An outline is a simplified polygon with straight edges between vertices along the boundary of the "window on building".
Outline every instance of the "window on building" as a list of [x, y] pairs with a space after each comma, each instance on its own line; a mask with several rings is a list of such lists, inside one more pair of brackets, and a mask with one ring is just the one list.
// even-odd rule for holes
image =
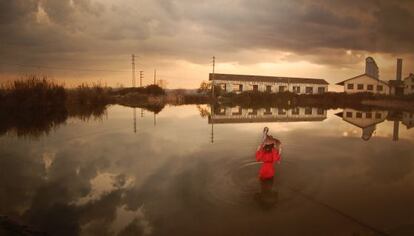
[[233, 109], [232, 115], [241, 115], [242, 113], [242, 108], [240, 107], [238, 108], [236, 108], [236, 110]]
[[354, 88], [354, 84], [350, 83], [351, 84], [347, 84], [347, 89], [353, 90]]
[[232, 90], [235, 92], [241, 92], [243, 87], [243, 85], [241, 84], [233, 84], [232, 86]]
[[356, 118], [362, 118], [362, 113], [361, 112], [357, 112], [356, 114]]
[[226, 88], [226, 84], [224, 83], [219, 84], [218, 83], [218, 87], [219, 85], [222, 91], [227, 91]]
[[321, 94], [325, 93], [325, 87], [318, 87], [318, 93]]
[[254, 92], [258, 92], [258, 85], [253, 85], [253, 90]]
[[300, 112], [299, 108], [295, 107], [297, 108], [293, 108], [292, 111], [292, 115], [299, 115], [300, 113]]
[[324, 115], [325, 112], [324, 109], [320, 108], [317, 109], [317, 114], [320, 115]]
[[279, 86], [279, 92], [285, 92], [286, 90], [286, 86]]
[[367, 89], [368, 91], [372, 91], [373, 89], [373, 85], [367, 85]]
[[278, 114], [281, 115], [286, 115], [286, 111], [284, 109], [280, 108], [278, 110]]
[[270, 93], [271, 91], [271, 87], [272, 86], [268, 85], [266, 87], [266, 92]]
[[300, 93], [300, 86], [293, 86], [293, 92], [296, 93]]
[[252, 109], [252, 111], [247, 114], [251, 115], [257, 115], [257, 109]]
[[351, 112], [346, 112], [346, 117], [348, 118], [352, 118], [353, 117], [353, 113]]
[[306, 93], [309, 94], [313, 94], [313, 87], [306, 87], [305, 90]]
[[264, 115], [272, 115], [272, 112], [270, 107], [266, 108], [265, 109]]
[[305, 115], [312, 115], [312, 108], [305, 108]]
[[381, 85], [377, 85], [377, 91], [383, 91], [383, 86]]
[[376, 113], [375, 116], [376, 119], [382, 119], [382, 114], [380, 113]]
[[411, 85], [411, 90], [414, 90], [414, 85]]
[[357, 89], [359, 90], [363, 90], [364, 89], [364, 85], [362, 84], [357, 84]]
[[373, 118], [372, 117], [372, 113], [371, 112], [367, 112], [366, 114], [366, 118], [369, 119]]
[[225, 108], [220, 108], [214, 113], [217, 115], [225, 115], [225, 110], [226, 112]]

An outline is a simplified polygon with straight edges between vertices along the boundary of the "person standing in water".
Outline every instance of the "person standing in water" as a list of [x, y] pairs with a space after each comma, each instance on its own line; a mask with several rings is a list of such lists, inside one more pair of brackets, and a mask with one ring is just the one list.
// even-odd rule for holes
[[280, 162], [280, 157], [281, 143], [278, 139], [273, 138], [272, 136], [268, 134], [269, 129], [265, 126], [263, 133], [263, 140], [262, 144], [258, 146], [256, 153], [256, 161], [263, 163], [259, 171], [259, 178], [262, 180], [266, 180], [273, 179], [274, 173], [275, 175], [275, 170], [273, 164], [275, 162]]

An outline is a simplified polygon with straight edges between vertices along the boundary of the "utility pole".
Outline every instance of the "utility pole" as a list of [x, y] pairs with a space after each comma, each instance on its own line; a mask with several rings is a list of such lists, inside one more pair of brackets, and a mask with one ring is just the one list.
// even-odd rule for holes
[[135, 87], [135, 56], [136, 55], [132, 54], [132, 87]]
[[143, 71], [140, 71], [140, 87], [142, 87], [142, 81], [144, 76], [143, 75]]
[[154, 69], [154, 80], [153, 84], [156, 85], [156, 69]]
[[213, 66], [212, 81], [212, 98], [214, 98], [214, 94], [215, 80], [214, 81], [215, 77], [215, 56], [213, 56], [212, 60]]

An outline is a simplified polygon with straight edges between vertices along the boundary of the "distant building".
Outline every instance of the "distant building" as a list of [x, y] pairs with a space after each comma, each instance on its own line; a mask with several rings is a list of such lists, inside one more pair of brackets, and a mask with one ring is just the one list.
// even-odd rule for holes
[[338, 83], [336, 84], [344, 86], [344, 92], [347, 93], [357, 93], [366, 92], [378, 94], [386, 94], [386, 95], [390, 94], [390, 87], [387, 82], [379, 80], [367, 74], [363, 74]]
[[246, 91], [256, 91], [273, 93], [284, 92], [292, 92], [298, 94], [321, 94], [327, 92], [329, 83], [322, 79], [299, 78], [285, 77], [262, 76], [250, 75], [221, 74], [220, 74], [209, 74], [209, 81], [213, 80], [213, 75], [215, 85], [221, 86], [222, 90], [226, 92], [233, 92], [238, 93]]
[[386, 94], [386, 95], [390, 94], [390, 87], [388, 83], [379, 79], [379, 70], [375, 60], [371, 57], [366, 58], [365, 73], [351, 78], [338, 83], [336, 84], [339, 85], [344, 86], [344, 93], [358, 93], [365, 92], [379, 94]]
[[251, 108], [243, 108], [239, 106], [235, 107], [220, 107], [215, 109], [209, 117], [209, 123], [219, 124], [230, 123], [247, 123], [270, 122], [289, 122], [312, 121], [322, 121], [327, 118], [327, 114], [325, 109], [320, 108], [302, 107], [297, 107], [289, 110], [281, 108], [257, 108], [259, 109]]
[[352, 109], [344, 109], [342, 112], [335, 114], [340, 117], [345, 121], [349, 123], [362, 129], [362, 133], [361, 138], [366, 141], [370, 139], [376, 129], [376, 125], [385, 121], [388, 115], [388, 111], [360, 111]]
[[405, 95], [412, 94], [414, 93], [414, 74], [412, 73], [410, 73], [410, 75], [408, 77], [404, 78], [403, 82], [404, 86], [404, 93]]

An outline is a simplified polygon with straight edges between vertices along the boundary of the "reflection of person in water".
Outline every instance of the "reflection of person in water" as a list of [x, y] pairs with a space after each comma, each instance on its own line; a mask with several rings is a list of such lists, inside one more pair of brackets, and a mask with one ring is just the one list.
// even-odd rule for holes
[[259, 204], [259, 206], [265, 210], [269, 210], [270, 209], [276, 205], [278, 201], [278, 192], [273, 190], [273, 182], [274, 182], [273, 178], [269, 178], [271, 179], [261, 180], [260, 182], [261, 188], [260, 192], [256, 193], [254, 196], [255, 201]]

